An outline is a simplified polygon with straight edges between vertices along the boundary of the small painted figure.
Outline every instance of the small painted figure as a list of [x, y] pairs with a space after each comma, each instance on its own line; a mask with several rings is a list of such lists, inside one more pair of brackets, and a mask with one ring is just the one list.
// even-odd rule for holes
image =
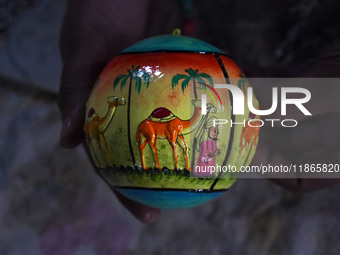
[[215, 156], [220, 154], [220, 150], [217, 147], [216, 143], [218, 135], [218, 127], [216, 126], [212, 126], [208, 128], [208, 139], [200, 144], [200, 148], [197, 163], [195, 169], [195, 175], [201, 177], [205, 177], [213, 175], [215, 170]]

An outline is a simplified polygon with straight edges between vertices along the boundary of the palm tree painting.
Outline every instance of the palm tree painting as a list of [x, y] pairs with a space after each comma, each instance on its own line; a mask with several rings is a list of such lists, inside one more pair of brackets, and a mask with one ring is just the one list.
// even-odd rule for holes
[[120, 82], [121, 86], [121, 89], [125, 86], [128, 79], [129, 79], [129, 94], [130, 94], [133, 81], [134, 79], [135, 83], [135, 88], [138, 92], [138, 94], [140, 94], [142, 81], [142, 79], [145, 85], [146, 83], [146, 88], [148, 88], [150, 81], [150, 74], [144, 70], [140, 69], [140, 66], [134, 67], [134, 65], [133, 64], [131, 70], [127, 68], [128, 74], [124, 74], [120, 75], [114, 80], [113, 87], [114, 89]]
[[121, 91], [126, 84], [128, 80], [129, 82], [128, 103], [127, 108], [128, 114], [127, 112], [128, 133], [128, 137], [130, 153], [132, 157], [133, 164], [135, 165], [135, 160], [132, 147], [130, 132], [130, 117], [131, 97], [131, 93], [133, 82], [134, 82], [135, 91], [136, 89], [139, 95], [141, 91], [142, 83], [144, 83], [147, 89], [149, 87], [150, 81], [150, 74], [144, 70], [140, 69], [140, 66], [136, 66], [132, 65], [132, 68], [127, 70], [128, 73], [117, 76], [113, 83], [113, 89], [114, 89], [120, 84]]
[[205, 87], [206, 81], [205, 83], [204, 79], [207, 80], [210, 85], [213, 86], [213, 82], [212, 77], [208, 74], [204, 73], [200, 73], [198, 72], [199, 70], [198, 69], [194, 70], [191, 68], [183, 70], [188, 74], [177, 74], [173, 76], [172, 81], [172, 89], [173, 89], [178, 85], [179, 81], [183, 79], [181, 86], [182, 86], [183, 93], [188, 86], [191, 80], [193, 84], [194, 96], [195, 100], [197, 100], [197, 83], [199, 84], [200, 88], [205, 89], [206, 85]]
[[[205, 73], [199, 73], [198, 69], [194, 70], [191, 68], [183, 70], [188, 74], [177, 74], [173, 76], [172, 81], [172, 91], [178, 85], [179, 81], [183, 79], [181, 85], [182, 90], [183, 94], [185, 90], [189, 85], [190, 81], [192, 81], [195, 101], [196, 100], [198, 99], [197, 94], [197, 83], [199, 84], [199, 88], [206, 90], [206, 84], [205, 80], [207, 80], [211, 87], [213, 87], [213, 80], [211, 76], [209, 74]], [[191, 169], [194, 169], [195, 154], [195, 150], [192, 151]], [[197, 144], [197, 137], [194, 137], [193, 144], [193, 148], [196, 148]]]

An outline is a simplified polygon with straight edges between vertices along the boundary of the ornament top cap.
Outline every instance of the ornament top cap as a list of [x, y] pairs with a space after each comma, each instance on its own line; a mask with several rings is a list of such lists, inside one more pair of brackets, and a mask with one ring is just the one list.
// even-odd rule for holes
[[148, 38], [138, 42], [134, 44], [122, 51], [122, 53], [132, 53], [155, 52], [172, 52], [182, 52], [205, 53], [216, 53], [223, 54], [225, 53], [214, 46], [201, 40], [191, 37], [181, 35], [180, 29], [174, 29], [172, 35], [164, 35]]

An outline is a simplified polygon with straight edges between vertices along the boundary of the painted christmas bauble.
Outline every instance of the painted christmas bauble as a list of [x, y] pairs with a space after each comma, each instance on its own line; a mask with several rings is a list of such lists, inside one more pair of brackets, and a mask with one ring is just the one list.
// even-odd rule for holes
[[[237, 169], [250, 163], [255, 152], [259, 130], [258, 125], [250, 125], [249, 118], [255, 122], [259, 117], [249, 112], [246, 101], [243, 114], [235, 114], [232, 110], [233, 96], [232, 89], [225, 88], [223, 84], [229, 84], [245, 94], [249, 84], [243, 73], [231, 57], [212, 45], [190, 37], [175, 34], [149, 38], [132, 45], [113, 58], [99, 75], [86, 105], [86, 118], [84, 128], [88, 147], [99, 174], [113, 187], [128, 198], [150, 206], [161, 208], [183, 208], [199, 205], [217, 197], [229, 188], [236, 181], [226, 169]], [[253, 106], [258, 109], [258, 101], [253, 96]]]

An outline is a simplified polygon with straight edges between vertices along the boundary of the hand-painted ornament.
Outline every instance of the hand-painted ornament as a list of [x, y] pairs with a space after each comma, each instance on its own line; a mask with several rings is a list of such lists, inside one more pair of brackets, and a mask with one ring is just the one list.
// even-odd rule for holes
[[[255, 123], [259, 116], [252, 116], [246, 104], [244, 115], [233, 115], [232, 110], [232, 94], [229, 90], [215, 87], [217, 83], [232, 84], [247, 94], [248, 81], [241, 70], [229, 56], [213, 46], [202, 41], [176, 34], [160, 36], [141, 41], [129, 47], [112, 59], [101, 73], [88, 100], [86, 107], [86, 119], [84, 127], [87, 143], [98, 172], [107, 183], [126, 196], [141, 203], [160, 208], [183, 208], [202, 204], [218, 196], [228, 189], [236, 181], [224, 172], [220, 171], [223, 167], [232, 166], [237, 169], [250, 163], [255, 152], [259, 129]], [[253, 103], [258, 109], [258, 102], [254, 96]], [[244, 125], [230, 123], [241, 123], [245, 121]], [[256, 121], [248, 122], [249, 118]]]

